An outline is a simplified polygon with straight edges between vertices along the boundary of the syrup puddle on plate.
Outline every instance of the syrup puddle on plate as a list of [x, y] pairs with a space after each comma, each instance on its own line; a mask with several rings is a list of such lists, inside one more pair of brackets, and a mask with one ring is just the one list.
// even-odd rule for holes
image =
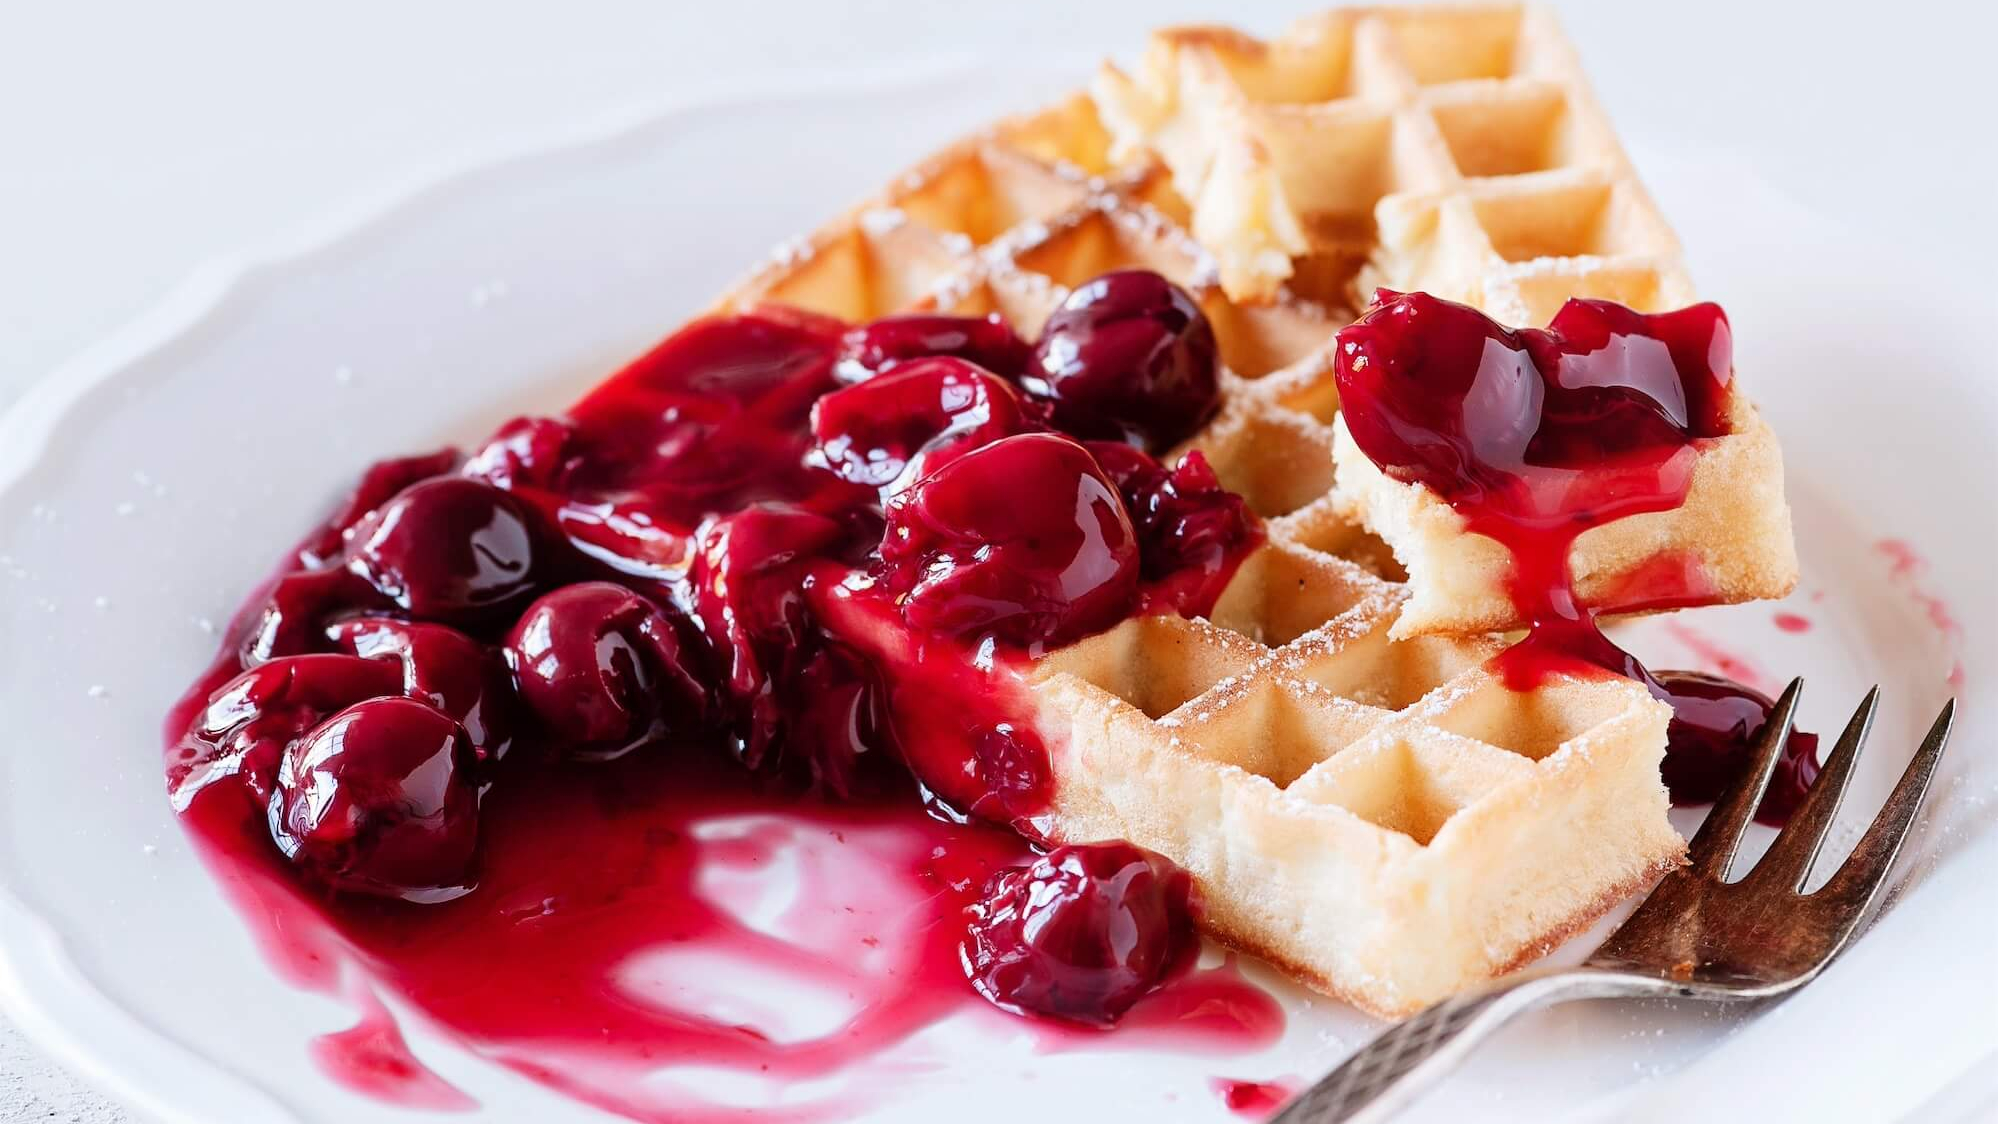
[[1189, 971], [1138, 1003], [1113, 1031], [1015, 1018], [992, 1009], [968, 987], [957, 955], [964, 908], [992, 871], [1027, 859], [1027, 845], [1000, 828], [939, 822], [904, 799], [832, 804], [773, 794], [718, 753], [630, 755], [591, 770], [527, 765], [487, 795], [481, 886], [463, 898], [427, 906], [347, 897], [330, 903], [310, 897], [271, 849], [256, 816], [229, 786], [204, 791], [186, 815], [203, 854], [290, 982], [358, 1006], [359, 1024], [316, 1041], [312, 1056], [329, 1076], [360, 1092], [407, 1107], [462, 1111], [476, 1104], [412, 1057], [394, 1018], [371, 990], [378, 987], [469, 1051], [578, 1100], [634, 1120], [682, 1122], [741, 1118], [806, 1121], [866, 1113], [899, 1086], [951, 1063], [919, 1037], [952, 1018], [984, 1020], [999, 1034], [1029, 1033], [1039, 1053], [1105, 1047], [1240, 1056], [1280, 1038], [1286, 1018], [1275, 997], [1244, 979], [1234, 959]]

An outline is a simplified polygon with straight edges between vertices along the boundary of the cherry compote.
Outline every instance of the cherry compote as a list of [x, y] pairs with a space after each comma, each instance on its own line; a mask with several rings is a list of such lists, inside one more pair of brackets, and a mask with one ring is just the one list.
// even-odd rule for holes
[[[1676, 601], [1684, 590], [1627, 590], [1628, 605], [1583, 606], [1575, 594], [1568, 556], [1583, 531], [1632, 515], [1673, 509], [1684, 502], [1699, 441], [1727, 434], [1733, 368], [1731, 332], [1725, 314], [1714, 303], [1647, 315], [1601, 300], [1569, 300], [1545, 329], [1507, 329], [1470, 307], [1424, 294], [1381, 290], [1361, 319], [1339, 333], [1335, 363], [1343, 419], [1357, 446], [1389, 476], [1428, 488], [1458, 511], [1469, 530], [1497, 540], [1511, 554], [1510, 596], [1530, 632], [1496, 660], [1506, 682], [1523, 690], [1555, 672], [1600, 669], [1635, 678], [1674, 709], [1663, 773], [1675, 802], [1706, 803], [1744, 765], [1746, 748], [1768, 715], [1770, 700], [1738, 684], [1688, 673], [1653, 674], [1599, 631], [1597, 613]], [[1816, 773], [1815, 736], [1795, 733], [1759, 815], [1778, 823]]]
[[[1117, 274], [1077, 291], [1032, 347], [998, 317], [903, 316], [857, 327], [781, 308], [695, 321], [558, 416], [517, 418], [462, 460], [454, 450], [379, 463], [242, 614], [219, 661], [176, 714], [167, 772], [175, 804], [303, 982], [352, 997], [338, 964], [351, 958], [489, 1057], [604, 1108], [642, 1119], [704, 1119], [694, 1096], [663, 1102], [653, 1074], [664, 1056], [786, 1080], [818, 1079], [897, 1044], [974, 994], [962, 975], [999, 1005], [1101, 1027], [1115, 1021], [1179, 973], [1195, 943], [1189, 878], [1163, 859], [1121, 843], [1063, 849], [1024, 865], [1018, 838], [974, 823], [991, 820], [1035, 837], [1053, 794], [1053, 770], [1024, 685], [1033, 654], [1146, 612], [1206, 613], [1262, 529], [1196, 453], [1168, 467], [1151, 457], [1212, 414], [1217, 388], [1214, 334], [1189, 296], [1152, 274]], [[633, 964], [743, 954], [759, 969], [835, 985], [862, 1008], [821, 1040], [759, 1037], [680, 992], [628, 999]], [[781, 856], [807, 864], [801, 908], [859, 968], [831, 970], [819, 945], [794, 950], [720, 904], [748, 867], [776, 870]], [[1279, 1023], [1242, 985], [1201, 974], [1198, 988], [1144, 1020], [1213, 1029], [1243, 1011], [1234, 1041], [1264, 1043]], [[379, 1004], [367, 999], [355, 1041], [396, 1042]], [[440, 1088], [409, 1061], [427, 1099]]]

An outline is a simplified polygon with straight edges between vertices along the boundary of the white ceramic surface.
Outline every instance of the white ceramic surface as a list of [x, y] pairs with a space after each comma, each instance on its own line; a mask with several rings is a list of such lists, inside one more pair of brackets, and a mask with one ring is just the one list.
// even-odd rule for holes
[[[154, 1116], [175, 1121], [339, 1120], [396, 1114], [330, 1086], [307, 1062], [305, 1040], [349, 1021], [337, 1006], [278, 985], [172, 824], [157, 778], [158, 720], [215, 643], [209, 631], [317, 507], [368, 457], [478, 433], [517, 408], [552, 408], [674, 323], [778, 239], [807, 228], [899, 163], [998, 110], [1031, 104], [1033, 79], [987, 71], [979, 84], [930, 75], [744, 98], [698, 114], [676, 113], [444, 181], [349, 233], [195, 281], [154, 316], [37, 388], [0, 426], [0, 707], [8, 722], [0, 768], [0, 998], [30, 1034]], [[1953, 661], [1965, 664], [1965, 720], [1909, 892], [1851, 957], [1796, 1001], [1756, 1019], [1627, 1007], [1574, 1008], [1525, 1023], [1420, 1114], [1672, 1116], [1721, 1083], [1745, 1110], [1873, 1120], [1917, 1107], [1998, 1044], [1992, 879], [1998, 872], [1990, 743], [1993, 593], [1982, 577], [1998, 543], [1978, 467], [1998, 428], [1998, 390], [1978, 379], [1990, 297], [1932, 274], [1790, 205], [1743, 174], [1697, 152], [1643, 149], [1639, 162], [1690, 247], [1705, 291], [1734, 310], [1743, 380], [1784, 436], [1806, 579], [1791, 608], [1815, 622], [1800, 636], [1777, 631], [1768, 605], [1684, 614], [1682, 623], [1775, 673], [1808, 675], [1807, 722], [1834, 728], [1868, 681], [1881, 680], [1890, 698], [1855, 808], [1869, 808], [1940, 699]], [[1191, 1118], [1225, 1118], [1206, 1078], [1318, 1072], [1366, 1035], [1365, 1020], [1292, 991], [1292, 1032], [1268, 1056], [1215, 1063], [1149, 1055], [1034, 1057], [1018, 1044], [980, 1042], [982, 1065], [911, 1086], [891, 1115], [914, 1120], [948, 1102], [961, 1118], [1013, 1119], [1020, 1107], [978, 1088], [1029, 1073], [1083, 1111], [1116, 1119], [1147, 1106]], [[488, 1106], [480, 1120], [589, 1119], [591, 1115], [417, 1033], [417, 1052]], [[1660, 667], [1698, 662], [1684, 635], [1656, 621], [1634, 628], [1630, 643]], [[1931, 561], [1912, 582], [1895, 579], [1877, 541], [1905, 539]], [[1945, 605], [1965, 631], [1938, 630], [1934, 605]]]

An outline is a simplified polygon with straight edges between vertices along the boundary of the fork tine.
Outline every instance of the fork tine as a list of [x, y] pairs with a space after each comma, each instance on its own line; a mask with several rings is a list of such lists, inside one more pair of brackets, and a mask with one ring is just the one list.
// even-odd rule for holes
[[1796, 890], [1803, 885], [1838, 812], [1856, 762], [1864, 746], [1879, 705], [1880, 690], [1877, 684], [1869, 691], [1847, 725], [1804, 800], [1748, 878], [1756, 882], [1783, 880], [1787, 889]]
[[1955, 702], [1952, 698], [1944, 707], [1880, 811], [1845, 862], [1814, 898], [1827, 897], [1857, 918], [1877, 895], [1927, 794], [1953, 726]]
[[1751, 749], [1749, 764], [1742, 774], [1723, 792], [1690, 843], [1688, 850], [1690, 871], [1725, 882], [1742, 835], [1763, 798], [1778, 759], [1792, 727], [1803, 680], [1793, 679], [1773, 706], [1761, 732]]

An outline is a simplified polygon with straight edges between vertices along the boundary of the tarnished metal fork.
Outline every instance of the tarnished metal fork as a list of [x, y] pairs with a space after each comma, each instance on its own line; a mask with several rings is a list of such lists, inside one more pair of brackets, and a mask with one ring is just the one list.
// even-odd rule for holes
[[1931, 784], [1953, 723], [1955, 700], [1946, 704], [1891, 794], [1844, 864], [1816, 892], [1801, 892], [1838, 810], [1878, 707], [1879, 688], [1868, 692], [1794, 816], [1753, 869], [1738, 881], [1728, 882], [1729, 869], [1790, 733], [1803, 681], [1794, 679], [1778, 700], [1753, 747], [1751, 765], [1721, 796], [1689, 845], [1689, 863], [1666, 877], [1600, 948], [1580, 967], [1532, 969], [1436, 1004], [1388, 1030], [1275, 1116], [1275, 1124], [1322, 1124], [1387, 1120], [1440, 1080], [1489, 1034], [1524, 1011], [1575, 998], [1676, 997], [1728, 1002], [1770, 999], [1803, 987], [1845, 948], [1880, 891]]

